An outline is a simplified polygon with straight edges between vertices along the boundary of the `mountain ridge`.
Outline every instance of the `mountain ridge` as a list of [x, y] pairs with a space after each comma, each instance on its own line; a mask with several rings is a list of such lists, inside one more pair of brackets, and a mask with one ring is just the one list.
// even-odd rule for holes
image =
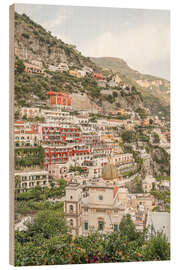
[[[153, 106], [154, 112], [158, 112], [158, 108], [155, 107], [158, 106], [162, 106], [165, 111], [165, 115], [166, 113], [167, 117], [170, 113], [170, 83], [168, 80], [161, 78], [157, 76], [147, 74], [143, 74], [129, 67], [127, 63], [123, 59], [115, 57], [91, 57], [90, 59], [97, 65], [107, 72], [107, 69], [109, 69], [109, 72], [117, 72], [120, 76], [121, 77], [125, 77], [125, 79], [128, 83], [128, 79], [130, 79], [130, 83], [134, 85], [139, 88], [145, 100], [146, 105], [150, 108]], [[154, 107], [151, 101], [154, 100], [156, 103]], [[157, 98], [157, 101], [155, 101], [155, 98]]]
[[[16, 79], [15, 86], [15, 98], [18, 104], [24, 105], [31, 104], [31, 97], [38, 94], [37, 98], [46, 101], [47, 97], [46, 93], [49, 89], [53, 89], [58, 92], [62, 90], [70, 94], [75, 93], [86, 94], [90, 101], [90, 103], [94, 102], [95, 104], [108, 110], [112, 109], [117, 110], [119, 105], [126, 109], [130, 106], [133, 110], [140, 106], [144, 103], [152, 112], [154, 114], [158, 113], [159, 108], [163, 111], [164, 109], [163, 115], [169, 115], [168, 102], [166, 104], [166, 96], [164, 99], [161, 97], [162, 91], [160, 91], [156, 85], [153, 88], [154, 94], [150, 93], [149, 86], [142, 86], [143, 83], [147, 83], [144, 78], [149, 79], [155, 78], [150, 75], [144, 75], [130, 68], [124, 60], [111, 57], [107, 59], [116, 62], [116, 68], [111, 70], [106, 62], [104, 67], [97, 59], [83, 56], [76, 48], [74, 45], [67, 44], [60, 39], [55, 38], [40, 25], [36, 23], [25, 14], [21, 15], [15, 12], [15, 55], [25, 63], [30, 63], [33, 61], [40, 61], [45, 75], [44, 79], [38, 75], [30, 78], [28, 74], [22, 74]], [[72, 70], [82, 70], [84, 67], [89, 68], [94, 72], [102, 73], [107, 80], [107, 84], [115, 74], [119, 74], [121, 78], [121, 84], [117, 87], [104, 86], [100, 85], [98, 81], [93, 78], [92, 75], [88, 75], [82, 78], [77, 78], [70, 75], [67, 71], [61, 72], [54, 72], [49, 70], [49, 66], [57, 67], [61, 63], [67, 63]], [[124, 94], [120, 86], [124, 84], [134, 88], [135, 90], [132, 95], [130, 92]], [[118, 96], [116, 97], [112, 95], [112, 89]], [[107, 95], [106, 96], [102, 90], [107, 90]], [[38, 88], [38, 91], [34, 90], [34, 86]], [[136, 104], [135, 108], [132, 103]]]

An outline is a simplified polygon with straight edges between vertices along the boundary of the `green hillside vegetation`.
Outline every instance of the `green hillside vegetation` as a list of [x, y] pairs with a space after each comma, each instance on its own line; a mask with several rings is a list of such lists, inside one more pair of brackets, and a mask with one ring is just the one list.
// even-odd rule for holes
[[[63, 91], [69, 93], [85, 93], [96, 103], [101, 106], [103, 98], [110, 103], [116, 103], [116, 99], [118, 95], [114, 90], [113, 95], [102, 95], [101, 92], [102, 88], [97, 85], [97, 81], [90, 75], [86, 75], [84, 78], [79, 78], [72, 76], [66, 71], [62, 72], [54, 72], [45, 70], [46, 75], [38, 74], [29, 74], [24, 71], [24, 61], [16, 57], [15, 68], [15, 102], [17, 106], [25, 106], [30, 107], [40, 101], [46, 103], [48, 99], [48, 95], [47, 94], [50, 89], [56, 92]], [[133, 104], [134, 100], [138, 97], [140, 102], [142, 102], [141, 94], [134, 86], [132, 91], [125, 94], [123, 90], [118, 90], [120, 96], [128, 102]], [[117, 103], [117, 109], [119, 106]]]
[[[90, 67], [95, 72], [101, 72], [105, 75], [108, 82], [116, 72], [117, 72], [124, 83], [133, 86], [136, 91], [128, 94], [127, 92], [121, 89], [121, 85], [114, 88], [120, 91], [122, 99], [126, 99], [129, 103], [131, 98], [133, 99], [135, 95], [139, 95], [141, 99], [139, 102], [143, 99], [144, 105], [149, 107], [155, 115], [161, 111], [162, 111], [161, 116], [169, 117], [169, 105], [164, 103], [165, 99], [161, 100], [160, 95], [164, 91], [163, 84], [160, 90], [153, 89], [153, 93], [147, 89], [142, 89], [142, 87], [137, 84], [136, 79], [142, 79], [153, 80], [158, 78], [148, 75], [144, 75], [132, 69], [121, 59], [109, 57], [101, 58], [93, 58], [85, 57], [77, 50], [75, 46], [64, 43], [61, 39], [54, 37], [50, 32], [45, 30], [42, 26], [36, 23], [25, 14], [21, 15], [15, 12], [15, 48], [23, 53], [23, 55], [26, 50], [26, 54], [32, 59], [39, 59], [42, 63], [45, 74], [44, 75], [27, 74], [23, 71], [24, 63], [16, 58], [15, 94], [15, 101], [17, 106], [30, 106], [33, 104], [37, 104], [40, 100], [45, 106], [47, 99], [47, 91], [51, 90], [56, 91], [63, 91], [69, 93], [78, 92], [82, 93], [85, 92], [97, 105], [102, 106], [102, 98], [112, 104], [117, 104], [117, 109], [119, 106], [114, 95], [104, 96], [102, 97], [101, 93], [102, 88], [97, 86], [97, 82], [89, 75], [83, 78], [77, 78], [69, 75], [68, 72], [50, 72], [48, 69], [48, 65], [55, 65], [55, 66], [64, 61], [70, 65], [72, 69], [80, 69], [85, 66]], [[23, 61], [30, 61], [27, 59]]]
[[[64, 92], [71, 93], [85, 92], [92, 98], [96, 98], [97, 103], [101, 95], [100, 93], [101, 89], [97, 85], [97, 83], [90, 75], [83, 78], [77, 78], [71, 75], [67, 72], [53, 72], [47, 71], [47, 77], [40, 74], [29, 74], [25, 72], [23, 68], [24, 66], [24, 62], [18, 58], [16, 58], [15, 79], [15, 101], [17, 106], [32, 106], [33, 103], [40, 100], [46, 102], [48, 98], [47, 94], [50, 89], [56, 92], [64, 90]], [[36, 98], [34, 101], [34, 96]]]
[[[60, 54], [65, 54], [68, 62], [72, 62], [74, 66], [81, 67], [85, 65], [96, 69], [96, 65], [90, 61], [89, 57], [84, 57], [81, 53], [77, 51], [75, 46], [66, 44], [60, 39], [56, 37], [52, 36], [51, 32], [47, 31], [40, 25], [36, 23], [32, 20], [25, 14], [20, 15], [15, 11], [15, 40], [19, 43], [25, 46], [30, 53], [34, 54], [34, 56], [41, 56], [43, 61], [44, 67], [48, 64], [55, 64], [54, 61], [61, 63]], [[53, 57], [53, 53], [54, 55], [56, 57]]]
[[[91, 59], [95, 64], [99, 66], [103, 69], [106, 69], [106, 73], [108, 72], [107, 69], [109, 69], [109, 74], [116, 73], [118, 73], [123, 82], [135, 86], [142, 94], [145, 106], [147, 106], [151, 110], [153, 114], [159, 114], [160, 110], [162, 112], [161, 116], [163, 116], [169, 119], [170, 118], [169, 113], [170, 115], [170, 99], [168, 91], [170, 91], [169, 90], [166, 85], [167, 80], [153, 76], [145, 74], [142, 74], [137, 71], [136, 71], [129, 67], [125, 61], [121, 59], [112, 57], [101, 57], [97, 58], [91, 57]], [[157, 80], [160, 80], [164, 83], [158, 87], [154, 86], [152, 86], [152, 90], [150, 87], [145, 88], [140, 86], [136, 81], [137, 80], [146, 80], [150, 82]]]

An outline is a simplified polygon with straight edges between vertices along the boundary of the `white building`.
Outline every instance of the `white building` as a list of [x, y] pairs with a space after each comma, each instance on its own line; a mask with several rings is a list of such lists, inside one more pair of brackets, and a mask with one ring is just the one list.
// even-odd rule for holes
[[29, 107], [31, 108], [25, 107], [23, 107], [22, 109], [21, 107], [20, 114], [22, 117], [25, 116], [28, 118], [41, 117], [41, 113], [39, 108]]
[[17, 191], [18, 192], [25, 192], [29, 189], [37, 187], [45, 187], [50, 186], [50, 180], [49, 182], [48, 172], [44, 170], [25, 170], [23, 171], [16, 171], [15, 174], [15, 188]]
[[[105, 233], [119, 230], [119, 225], [123, 216], [128, 213], [134, 215], [136, 228], [142, 230], [144, 227], [146, 214], [144, 205], [140, 204], [139, 208], [137, 210], [137, 205], [138, 204], [134, 203], [134, 208], [132, 203], [130, 203], [131, 199], [126, 188], [122, 188], [118, 185], [122, 180], [117, 175], [116, 167], [112, 164], [107, 164], [103, 169], [103, 179], [98, 179], [90, 180], [74, 183], [70, 183], [66, 188], [66, 195], [64, 205], [64, 210], [66, 218], [72, 230], [72, 235], [88, 235], [89, 233], [97, 231]], [[136, 201], [136, 195], [132, 198], [132, 201], [134, 197]]]
[[170, 214], [167, 212], [149, 212], [147, 218], [146, 227], [148, 228], [149, 236], [158, 232], [163, 233], [166, 237], [169, 243], [170, 241]]
[[153, 186], [153, 183], [155, 186], [156, 182], [155, 177], [154, 179], [152, 175], [147, 175], [146, 177], [142, 182], [143, 191], [146, 192], [150, 192], [152, 190]]

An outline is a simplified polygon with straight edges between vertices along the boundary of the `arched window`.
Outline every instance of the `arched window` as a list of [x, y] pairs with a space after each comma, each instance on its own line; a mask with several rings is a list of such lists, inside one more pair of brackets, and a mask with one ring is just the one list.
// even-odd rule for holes
[[73, 205], [70, 205], [70, 212], [73, 212]]
[[73, 227], [73, 219], [70, 219], [70, 226]]
[[70, 196], [71, 201], [73, 198], [73, 196]]

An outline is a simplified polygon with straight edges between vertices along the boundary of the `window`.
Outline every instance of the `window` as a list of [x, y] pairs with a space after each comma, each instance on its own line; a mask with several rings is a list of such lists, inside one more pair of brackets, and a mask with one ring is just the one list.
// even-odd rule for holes
[[70, 219], [70, 226], [73, 227], [73, 221], [74, 220]]
[[88, 222], [85, 222], [84, 225], [84, 230], [88, 230]]
[[73, 196], [70, 196], [71, 201], [73, 198]]
[[104, 227], [104, 221], [100, 220], [98, 222], [98, 229], [99, 231], [103, 231]]
[[118, 230], [118, 224], [114, 224], [114, 232], [117, 232]]
[[73, 213], [73, 205], [70, 205], [70, 209], [69, 207], [71, 213], [72, 211]]
[[103, 196], [101, 195], [99, 195], [99, 200], [103, 200]]

